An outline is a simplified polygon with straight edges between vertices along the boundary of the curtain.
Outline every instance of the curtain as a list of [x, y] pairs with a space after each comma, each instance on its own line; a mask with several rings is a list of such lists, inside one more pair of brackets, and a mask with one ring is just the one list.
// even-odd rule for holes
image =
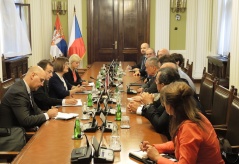
[[[16, 8], [14, 2], [15, 4], [14, 0], [1, 0], [0, 10], [1, 14], [2, 24], [1, 33], [1, 37], [2, 43], [1, 41], [2, 50], [2, 54], [3, 52], [5, 58], [19, 56], [28, 55], [26, 54], [31, 54], [31, 49], [28, 37], [25, 29]], [[22, 1], [23, 0], [19, 1], [22, 2]]]
[[227, 56], [230, 51], [230, 47], [231, 29], [231, 22], [232, 4], [232, 0], [219, 0], [218, 7], [218, 37], [218, 54], [220, 54], [226, 56]]

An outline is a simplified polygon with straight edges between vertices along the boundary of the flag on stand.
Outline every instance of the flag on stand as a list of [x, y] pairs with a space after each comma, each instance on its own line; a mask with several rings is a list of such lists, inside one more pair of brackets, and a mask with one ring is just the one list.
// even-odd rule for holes
[[63, 29], [60, 22], [59, 15], [57, 14], [56, 20], [54, 28], [53, 36], [51, 44], [50, 53], [50, 54], [52, 57], [67, 56], [67, 44], [64, 37], [63, 30]]
[[83, 56], [84, 57], [86, 51], [84, 43], [81, 32], [77, 18], [75, 14], [74, 12], [74, 14], [72, 26], [71, 33], [69, 41], [68, 54], [70, 57], [73, 54], [78, 54], [82, 60]]

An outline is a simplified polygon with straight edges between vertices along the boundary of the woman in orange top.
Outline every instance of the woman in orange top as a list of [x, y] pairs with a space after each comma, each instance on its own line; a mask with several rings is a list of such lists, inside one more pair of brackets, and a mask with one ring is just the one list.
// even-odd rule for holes
[[186, 164], [208, 164], [212, 163], [219, 164], [224, 164], [220, 151], [219, 142], [216, 134], [211, 124], [206, 117], [201, 114], [197, 109], [193, 97], [193, 91], [186, 83], [182, 82], [174, 82], [165, 87], [161, 90], [160, 95], [161, 102], [165, 107], [168, 114], [172, 116], [170, 124], [170, 134], [173, 140], [162, 144], [158, 144], [150, 145], [148, 141], [144, 141], [140, 146], [141, 150], [146, 151], [149, 158], [158, 163], [156, 164], [169, 164], [174, 162], [161, 156], [160, 153], [175, 153], [175, 156], [179, 163]]

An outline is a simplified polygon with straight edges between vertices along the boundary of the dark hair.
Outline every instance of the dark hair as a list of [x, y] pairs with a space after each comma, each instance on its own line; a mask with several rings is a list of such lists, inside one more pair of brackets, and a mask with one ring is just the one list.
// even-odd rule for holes
[[184, 59], [182, 54], [176, 53], [172, 53], [174, 54], [171, 54], [174, 58], [176, 62], [179, 62], [179, 65], [181, 68], [182, 64], [184, 64]]
[[162, 104], [166, 104], [172, 107], [173, 111], [173, 117], [171, 118], [170, 125], [170, 134], [173, 140], [177, 134], [177, 132], [180, 126], [183, 121], [189, 120], [195, 123], [200, 127], [203, 129], [202, 122], [203, 124], [202, 119], [196, 107], [196, 103], [194, 98], [193, 97], [194, 92], [193, 91], [190, 86], [189, 86], [184, 82], [173, 82], [166, 86], [161, 89], [160, 94], [160, 99]]
[[174, 69], [170, 67], [167, 67], [159, 69], [160, 74], [158, 80], [158, 81], [160, 84], [164, 83], [162, 84], [167, 85], [171, 83], [179, 80], [180, 78], [180, 76], [178, 72]]
[[53, 67], [55, 72], [63, 72], [65, 64], [65, 63], [69, 61], [68, 58], [64, 57], [59, 57], [55, 59], [54, 64], [53, 62], [54, 67]]
[[49, 65], [53, 67], [53, 65], [51, 61], [46, 59], [44, 59], [37, 63], [38, 67], [39, 65], [44, 71], [46, 69], [47, 65]]
[[171, 62], [176, 64], [176, 62], [174, 58], [172, 57], [174, 56], [169, 55], [165, 55], [161, 57], [158, 59], [158, 62], [162, 63], [161, 64], [162, 66], [162, 64], [167, 62]]

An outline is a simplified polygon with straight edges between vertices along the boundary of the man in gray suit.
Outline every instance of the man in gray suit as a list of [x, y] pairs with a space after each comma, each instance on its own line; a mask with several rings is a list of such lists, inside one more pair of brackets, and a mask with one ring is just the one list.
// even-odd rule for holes
[[6, 93], [2, 99], [0, 113], [0, 127], [5, 127], [20, 126], [26, 128], [31, 128], [37, 126], [39, 126], [49, 119], [56, 116], [58, 112], [58, 109], [56, 108], [49, 109], [46, 113], [43, 113], [37, 106], [32, 96], [32, 91], [36, 91], [40, 86], [42, 86], [45, 79], [45, 72], [41, 67], [37, 66], [30, 67], [24, 79], [14, 83], [9, 89]]

